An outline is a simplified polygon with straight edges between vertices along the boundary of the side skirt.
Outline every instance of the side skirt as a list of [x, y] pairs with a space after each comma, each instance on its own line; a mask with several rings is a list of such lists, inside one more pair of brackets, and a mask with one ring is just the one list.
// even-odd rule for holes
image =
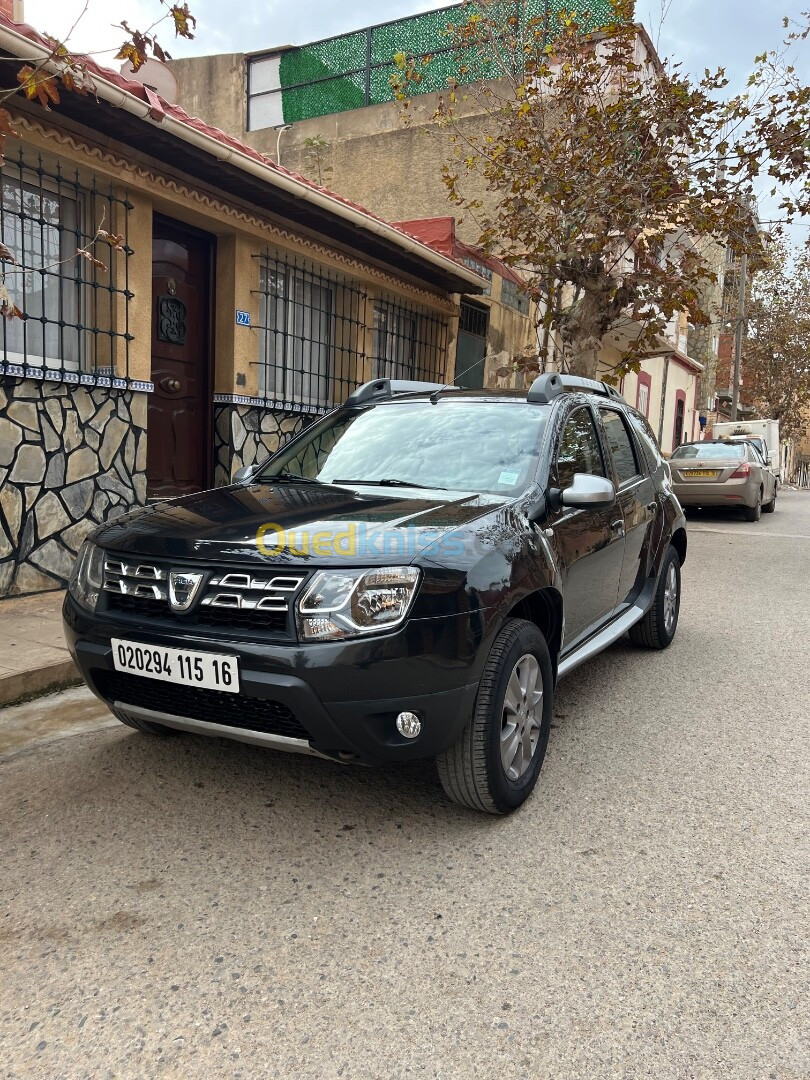
[[562, 657], [559, 662], [557, 676], [558, 680], [598, 654], [616, 641], [634, 625], [642, 619], [649, 609], [653, 601], [658, 581], [657, 577], [649, 580], [635, 603], [596, 634], [584, 642], [571, 653]]

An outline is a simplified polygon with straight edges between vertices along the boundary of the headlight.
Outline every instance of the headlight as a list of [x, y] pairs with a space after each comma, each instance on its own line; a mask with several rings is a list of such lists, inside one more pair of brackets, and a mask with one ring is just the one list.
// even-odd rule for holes
[[414, 597], [419, 577], [419, 570], [411, 567], [371, 569], [362, 573], [355, 571], [324, 571], [317, 574], [299, 601], [297, 611], [299, 632], [303, 640], [339, 640], [394, 628], [403, 622]]
[[69, 582], [69, 591], [72, 597], [83, 607], [91, 612], [95, 611], [99, 594], [103, 584], [104, 552], [90, 541], [86, 541], [79, 552]]

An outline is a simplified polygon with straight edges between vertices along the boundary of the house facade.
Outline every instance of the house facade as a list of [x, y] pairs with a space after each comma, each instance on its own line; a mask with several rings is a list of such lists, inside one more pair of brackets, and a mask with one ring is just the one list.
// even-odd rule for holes
[[[64, 94], [60, 106], [48, 112], [15, 98], [9, 103], [16, 135], [6, 139], [0, 210], [1, 239], [15, 259], [4, 263], [5, 289], [22, 316], [2, 320], [0, 366], [0, 597], [63, 587], [79, 546], [93, 527], [147, 501], [229, 482], [237, 468], [261, 459], [368, 378], [391, 376], [453, 381], [461, 295], [480, 293], [486, 285], [479, 273], [355, 205], [285, 171], [239, 140], [192, 118], [147, 88], [90, 64], [94, 94]], [[48, 45], [30, 28], [0, 15], [3, 78], [13, 85], [15, 66], [46, 56]]]

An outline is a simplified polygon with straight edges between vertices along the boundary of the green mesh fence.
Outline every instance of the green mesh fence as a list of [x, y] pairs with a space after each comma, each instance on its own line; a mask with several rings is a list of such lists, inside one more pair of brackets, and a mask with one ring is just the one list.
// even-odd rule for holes
[[[423, 82], [411, 88], [411, 92], [421, 94], [444, 90], [450, 77], [458, 77], [458, 58], [452, 48], [448, 27], [465, 21], [474, 9], [454, 6], [406, 18], [286, 51], [280, 55], [279, 75], [280, 89], [271, 91], [282, 95], [283, 121], [287, 123], [390, 101], [394, 97], [388, 77], [395, 71], [393, 56], [400, 52], [417, 57], [430, 56], [430, 61], [423, 70]], [[581, 8], [572, 0], [504, 0], [504, 13], [516, 11], [522, 20], [542, 19], [551, 30], [558, 12], [575, 10], [581, 21], [593, 29], [609, 24], [615, 16], [610, 0], [583, 0]], [[467, 82], [486, 73], [479, 71], [467, 74]]]

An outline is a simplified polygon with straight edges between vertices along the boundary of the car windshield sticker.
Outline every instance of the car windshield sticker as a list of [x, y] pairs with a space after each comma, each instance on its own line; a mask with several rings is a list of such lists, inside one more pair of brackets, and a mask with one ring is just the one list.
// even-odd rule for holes
[[499, 474], [498, 485], [514, 485], [517, 481], [520, 474], [520, 470], [514, 469], [516, 470], [504, 470]]

